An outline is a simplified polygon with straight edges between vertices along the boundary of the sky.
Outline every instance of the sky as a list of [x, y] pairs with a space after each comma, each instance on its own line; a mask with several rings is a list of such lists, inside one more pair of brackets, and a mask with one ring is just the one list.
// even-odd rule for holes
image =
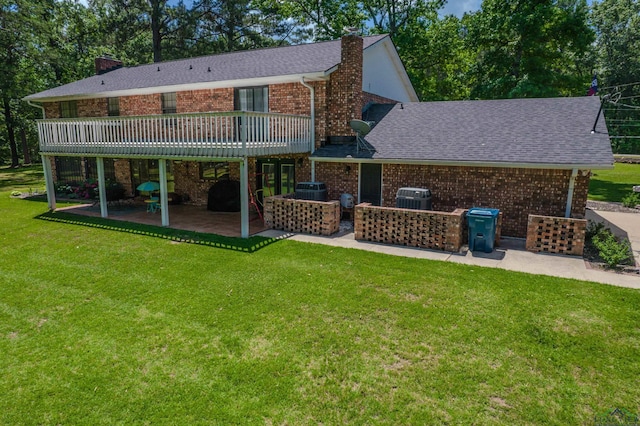
[[[440, 17], [441, 16], [452, 14], [458, 17], [462, 17], [462, 15], [466, 12], [474, 11], [479, 10], [482, 2], [482, 0], [448, 0], [445, 6], [439, 13]], [[587, 0], [588, 5], [592, 4], [594, 0]]]
[[458, 17], [462, 17], [462, 15], [466, 12], [474, 11], [479, 9], [482, 2], [482, 0], [448, 0], [444, 8], [440, 12], [440, 16], [443, 16], [452, 14]]

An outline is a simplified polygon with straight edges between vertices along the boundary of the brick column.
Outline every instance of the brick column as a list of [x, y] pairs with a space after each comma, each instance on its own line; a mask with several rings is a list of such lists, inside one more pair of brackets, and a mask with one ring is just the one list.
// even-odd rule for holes
[[341, 62], [335, 72], [331, 74], [328, 90], [327, 108], [328, 112], [328, 136], [351, 136], [355, 135], [348, 124], [351, 119], [361, 119], [362, 101], [363, 97], [362, 90], [363, 39], [356, 35], [345, 35], [341, 41]]

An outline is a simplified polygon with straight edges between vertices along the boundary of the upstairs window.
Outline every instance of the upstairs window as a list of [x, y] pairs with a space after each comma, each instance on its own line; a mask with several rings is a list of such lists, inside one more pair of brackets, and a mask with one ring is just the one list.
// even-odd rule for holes
[[60, 101], [60, 116], [63, 118], [74, 118], [78, 117], [77, 107], [77, 103], [74, 99], [73, 101]]
[[234, 95], [234, 106], [236, 110], [245, 111], [269, 112], [268, 101], [268, 86], [262, 86], [260, 87], [236, 88]]
[[120, 116], [119, 99], [118, 97], [114, 97], [112, 98], [107, 98], [107, 102], [108, 116]]
[[175, 114], [177, 110], [176, 105], [176, 92], [171, 92], [169, 93], [163, 93], [161, 98], [162, 104], [162, 114]]

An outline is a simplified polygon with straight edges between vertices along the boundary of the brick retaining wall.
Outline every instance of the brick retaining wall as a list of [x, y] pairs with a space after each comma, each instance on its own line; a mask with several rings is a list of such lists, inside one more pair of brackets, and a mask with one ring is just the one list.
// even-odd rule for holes
[[355, 206], [355, 239], [391, 244], [455, 252], [459, 251], [463, 243], [463, 235], [464, 209], [456, 209], [451, 213], [421, 210], [414, 210], [372, 206], [368, 203], [363, 203]]
[[579, 219], [556, 217], [533, 215], [529, 215], [528, 220], [526, 247], [527, 251], [554, 253], [580, 256], [583, 254], [587, 221], [583, 219]]
[[264, 220], [267, 227], [284, 231], [317, 235], [329, 235], [338, 232], [340, 219], [340, 206], [339, 201], [320, 202], [320, 201], [301, 200], [279, 196], [265, 198], [264, 209]]

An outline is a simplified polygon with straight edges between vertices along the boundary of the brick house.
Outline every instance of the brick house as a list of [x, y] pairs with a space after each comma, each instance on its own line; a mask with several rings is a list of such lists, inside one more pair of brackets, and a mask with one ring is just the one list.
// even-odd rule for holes
[[[108, 58], [97, 58], [95, 76], [28, 96], [24, 100], [42, 108], [44, 117], [38, 124], [40, 143], [50, 208], [55, 209], [55, 182], [71, 175], [85, 177], [93, 174], [101, 184], [108, 178], [118, 180], [132, 195], [139, 184], [148, 180], [159, 181], [162, 224], [169, 227], [168, 194], [173, 193], [193, 204], [206, 205], [209, 187], [221, 174], [239, 182], [243, 237], [248, 236], [249, 188], [262, 196], [293, 192], [295, 182], [314, 179], [313, 165], [308, 156], [318, 147], [353, 136], [348, 120], [361, 117], [363, 107], [372, 102], [417, 102], [417, 97], [391, 40], [385, 35], [366, 37], [349, 35], [334, 41], [229, 53], [126, 68], [121, 62]], [[102, 217], [109, 216], [105, 195], [100, 193]], [[69, 164], [79, 170], [76, 174], [69, 172]]]
[[502, 236], [526, 237], [528, 215], [584, 218], [591, 170], [612, 168], [614, 160], [604, 118], [600, 117], [594, 130], [600, 107], [598, 96], [570, 98], [518, 99], [503, 100], [400, 103], [393, 105], [370, 105], [363, 113], [363, 118], [374, 126], [360, 144], [326, 145], [315, 151], [311, 157], [316, 165], [315, 177], [328, 185], [330, 198], [338, 198], [342, 192], [357, 194], [357, 200], [387, 207], [395, 206], [397, 189], [403, 187], [423, 187], [431, 190], [433, 210], [450, 212], [457, 208], [488, 207], [500, 209], [503, 215]]
[[[356, 201], [394, 207], [396, 191], [403, 186], [430, 188], [434, 210], [448, 211], [475, 206], [496, 207], [503, 212], [502, 235], [525, 237], [528, 214], [581, 217], [585, 212], [590, 169], [612, 168], [613, 160], [604, 117], [591, 132], [599, 112], [598, 97], [420, 103], [389, 36], [347, 36], [335, 41], [224, 54], [128, 68], [109, 58], [96, 59], [96, 76], [26, 97], [42, 106], [46, 118], [38, 123], [50, 208], [55, 208], [54, 181], [61, 178], [60, 167], [67, 160], [81, 163], [84, 171], [94, 167], [101, 182], [107, 177], [115, 178], [133, 194], [137, 185], [147, 180], [159, 180], [163, 226], [169, 226], [167, 195], [174, 192], [195, 205], [205, 205], [209, 187], [221, 173], [264, 196], [293, 192], [295, 182], [319, 181], [327, 184], [329, 199], [339, 199], [342, 193], [353, 194]], [[249, 190], [240, 190], [243, 238], [248, 236]], [[352, 120], [364, 120], [372, 126], [371, 132], [359, 140], [350, 125]], [[102, 216], [108, 216], [107, 202], [101, 202]]]

